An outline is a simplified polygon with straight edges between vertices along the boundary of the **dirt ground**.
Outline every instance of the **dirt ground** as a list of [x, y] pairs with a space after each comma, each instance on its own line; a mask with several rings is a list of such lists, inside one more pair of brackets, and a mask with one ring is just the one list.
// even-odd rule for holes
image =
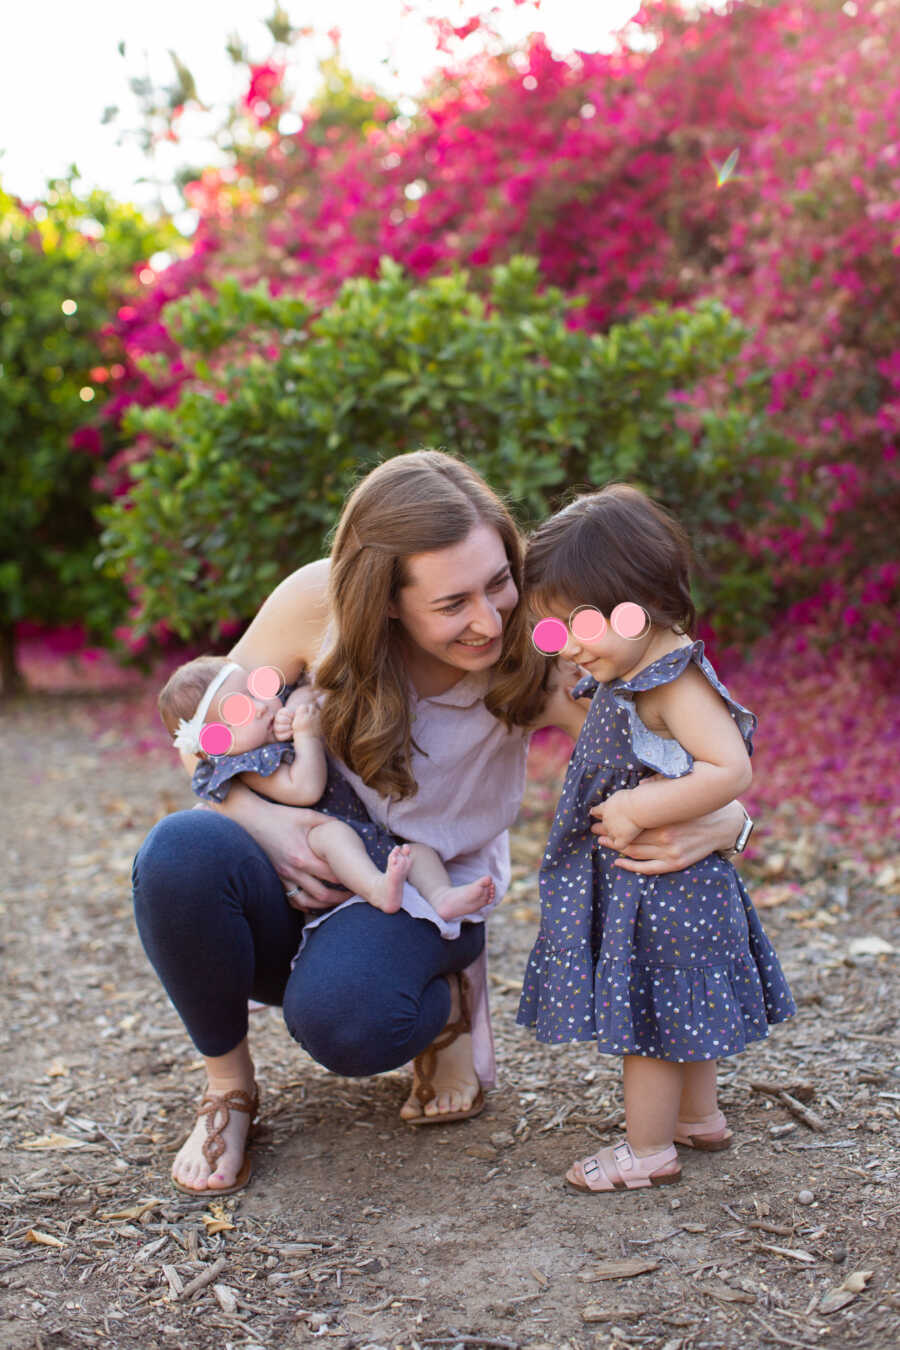
[[14, 702], [0, 716], [3, 752], [2, 889], [3, 1036], [0, 1093], [0, 1350], [44, 1350], [88, 1346], [263, 1350], [315, 1341], [355, 1350], [430, 1347], [649, 1347], [659, 1350], [752, 1346], [895, 1347], [898, 1343], [898, 1119], [896, 959], [900, 861], [885, 854], [874, 870], [835, 853], [832, 842], [809, 836], [767, 853], [764, 872], [745, 869], [798, 1001], [798, 1017], [721, 1069], [722, 1100], [736, 1137], [731, 1152], [683, 1155], [684, 1177], [678, 1186], [602, 1197], [568, 1193], [561, 1179], [571, 1160], [616, 1137], [622, 1111], [618, 1063], [586, 1046], [543, 1048], [514, 1021], [519, 983], [537, 924], [536, 871], [548, 822], [547, 793], [533, 784], [513, 838], [514, 886], [490, 928], [491, 985], [502, 1080], [480, 1119], [416, 1133], [397, 1120], [406, 1080], [402, 1072], [368, 1080], [343, 1080], [313, 1065], [287, 1035], [277, 1009], [253, 1015], [253, 1043], [264, 1098], [251, 1188], [216, 1205], [192, 1201], [172, 1190], [166, 1175], [201, 1088], [198, 1061], [142, 953], [130, 910], [129, 869], [136, 847], [157, 817], [192, 803], [187, 782], [167, 757], [125, 750], [97, 713], [115, 697], [124, 718], [132, 694], [81, 696], [38, 694]]

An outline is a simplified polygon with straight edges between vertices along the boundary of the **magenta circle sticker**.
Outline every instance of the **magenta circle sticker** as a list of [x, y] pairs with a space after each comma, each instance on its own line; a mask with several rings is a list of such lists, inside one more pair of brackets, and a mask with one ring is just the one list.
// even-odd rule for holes
[[649, 616], [644, 608], [635, 602], [623, 602], [615, 607], [610, 617], [610, 622], [613, 629], [620, 637], [634, 639], [641, 637], [649, 630], [650, 624]]
[[227, 695], [222, 701], [219, 710], [223, 720], [231, 726], [242, 726], [247, 724], [252, 718], [254, 714], [254, 706], [252, 701], [246, 694], [238, 692]]
[[586, 606], [575, 610], [570, 618], [570, 628], [575, 638], [580, 641], [588, 643], [598, 641], [603, 637], [607, 626], [606, 621], [602, 613], [594, 607]]
[[568, 641], [568, 631], [565, 624], [560, 620], [553, 618], [545, 618], [538, 622], [532, 632], [532, 641], [538, 651], [546, 655], [555, 655], [564, 649]]
[[199, 742], [202, 750], [207, 754], [214, 756], [227, 754], [231, 749], [233, 742], [233, 736], [229, 728], [221, 723], [212, 722], [203, 726], [199, 734]]
[[258, 698], [266, 700], [271, 699], [279, 695], [285, 684], [284, 676], [278, 668], [271, 666], [265, 666], [254, 669], [249, 675], [247, 685], [249, 693]]

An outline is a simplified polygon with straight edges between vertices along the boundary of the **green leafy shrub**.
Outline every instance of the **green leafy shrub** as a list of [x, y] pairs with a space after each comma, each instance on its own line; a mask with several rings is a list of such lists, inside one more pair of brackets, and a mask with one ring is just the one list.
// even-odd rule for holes
[[51, 182], [44, 202], [29, 207], [0, 189], [0, 642], [5, 691], [17, 686], [14, 640], [15, 624], [23, 619], [52, 624], [81, 623], [91, 634], [108, 636], [127, 609], [127, 595], [120, 579], [93, 567], [99, 530], [92, 510], [101, 499], [92, 486], [99, 456], [104, 454], [115, 435], [97, 419], [120, 348], [117, 340], [100, 338], [117, 305], [141, 287], [133, 274], [138, 264], [172, 238], [171, 228], [149, 224], [131, 206], [116, 204], [99, 190], [79, 198], [70, 179]]
[[763, 510], [789, 517], [794, 509], [778, 495], [778, 465], [788, 449], [764, 418], [765, 378], [739, 384], [732, 369], [747, 332], [718, 302], [703, 302], [692, 311], [660, 308], [598, 336], [571, 325], [574, 303], [555, 289], [541, 289], [535, 260], [520, 257], [493, 269], [487, 294], [474, 291], [464, 271], [415, 284], [394, 262], [384, 260], [378, 278], [347, 281], [333, 304], [313, 319], [303, 301], [224, 281], [213, 299], [191, 296], [169, 305], [164, 319], [195, 362], [194, 375], [174, 407], [129, 411], [127, 429], [151, 450], [132, 470], [136, 480], [129, 497], [102, 509], [104, 568], [127, 579], [138, 601], [133, 632], [143, 636], [163, 623], [184, 638], [221, 632], [223, 625], [252, 613], [277, 578], [327, 551], [327, 536], [354, 481], [384, 458], [424, 446], [438, 446], [468, 460], [504, 495], [526, 528], [558, 505], [572, 485], [588, 488], [618, 477], [642, 484], [675, 511], [691, 531], [701, 552], [697, 594], [725, 634], [760, 629], [771, 590], [764, 565], [749, 558], [741, 538]]

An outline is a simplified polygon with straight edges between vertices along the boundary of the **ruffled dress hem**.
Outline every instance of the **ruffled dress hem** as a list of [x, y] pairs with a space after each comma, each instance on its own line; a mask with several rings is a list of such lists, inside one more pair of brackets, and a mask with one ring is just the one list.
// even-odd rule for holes
[[[794, 1012], [793, 1002], [766, 990], [755, 959], [734, 959], [717, 966], [677, 967], [605, 958], [592, 969], [590, 959], [576, 949], [556, 950], [550, 941], [539, 938], [530, 957], [517, 1024], [534, 1028], [537, 1040], [549, 1044], [594, 1040], [600, 1053], [637, 1055], [677, 1062], [713, 1060], [742, 1052], [750, 1042], [766, 1038], [769, 1026], [787, 1020]], [[567, 1030], [560, 1026], [561, 1008], [574, 1005], [590, 1008], [579, 1019], [570, 1011]], [[635, 1024], [632, 1008], [641, 1008], [640, 1026]]]

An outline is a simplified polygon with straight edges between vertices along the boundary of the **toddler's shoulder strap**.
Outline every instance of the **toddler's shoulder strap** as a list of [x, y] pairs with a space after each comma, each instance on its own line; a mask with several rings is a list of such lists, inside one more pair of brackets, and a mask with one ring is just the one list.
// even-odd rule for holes
[[570, 696], [575, 699], [587, 697], [593, 697], [600, 685], [598, 681], [590, 675], [586, 675], [579, 680], [574, 686], [570, 692]]
[[719, 680], [705, 654], [703, 640], [697, 640], [688, 645], [674, 650], [648, 666], [630, 681], [614, 681], [611, 687], [615, 701], [628, 712], [633, 751], [641, 763], [667, 777], [678, 778], [690, 772], [693, 766], [693, 757], [675, 740], [661, 737], [646, 727], [639, 717], [634, 695], [670, 683], [682, 675], [691, 662], [700, 670], [725, 703], [743, 738], [748, 754], [752, 754], [752, 737], [757, 725], [757, 718], [752, 712], [732, 698], [727, 689]]

